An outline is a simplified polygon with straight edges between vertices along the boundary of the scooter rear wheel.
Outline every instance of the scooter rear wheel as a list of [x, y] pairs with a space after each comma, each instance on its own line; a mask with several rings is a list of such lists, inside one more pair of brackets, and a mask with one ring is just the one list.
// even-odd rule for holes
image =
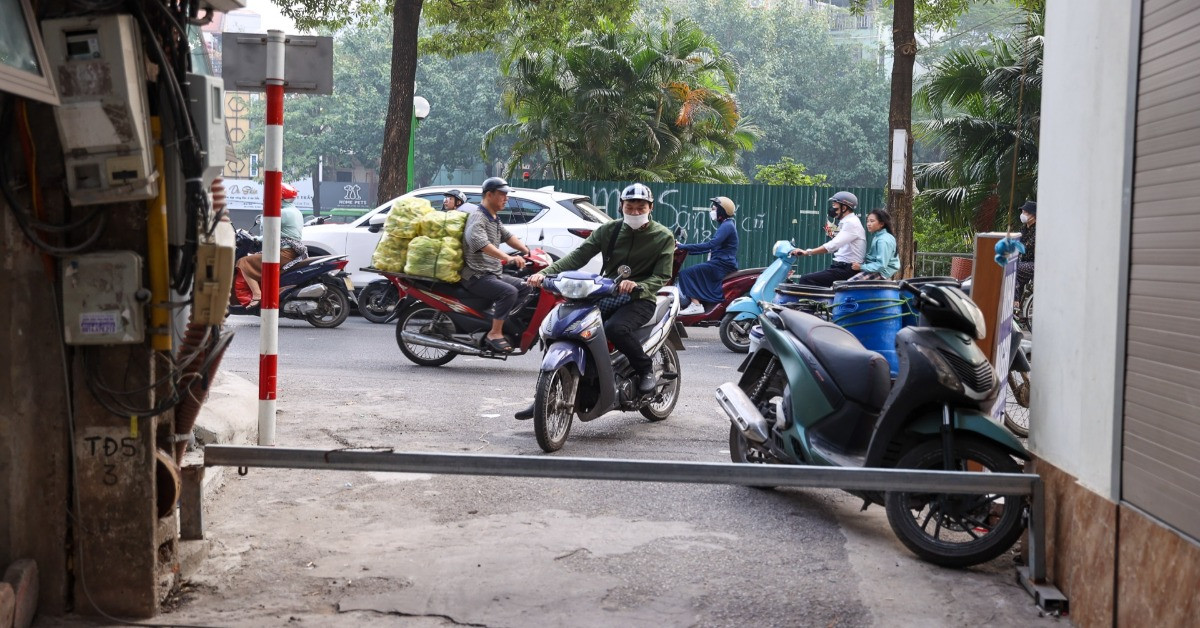
[[723, 317], [719, 329], [719, 335], [722, 342], [729, 350], [738, 353], [748, 353], [750, 345], [750, 330], [756, 319], [752, 318], [741, 320], [734, 320], [738, 313], [728, 313]]
[[[1024, 497], [1019, 495], [998, 495], [994, 494], [958, 495], [888, 491], [885, 500], [889, 524], [901, 542], [924, 561], [946, 567], [959, 568], [980, 564], [994, 559], [1012, 547], [1024, 531]], [[968, 437], [958, 437], [955, 442], [954, 470], [966, 470], [970, 461], [982, 466], [984, 472], [1003, 473], [1018, 473], [1022, 470], [1006, 450], [985, 441]], [[944, 470], [942, 444], [940, 438], [918, 444], [902, 456], [896, 467], [929, 470]]]
[[545, 452], [550, 453], [561, 449], [570, 433], [574, 412], [573, 403], [568, 403], [574, 396], [577, 379], [571, 369], [565, 365], [552, 371], [544, 371], [539, 374], [534, 405], [534, 429], [538, 444]]
[[306, 321], [313, 326], [319, 328], [335, 328], [339, 326], [348, 318], [350, 309], [350, 302], [343, 286], [326, 285], [326, 293], [317, 300], [317, 307], [306, 315]]
[[672, 412], [678, 401], [682, 375], [676, 350], [670, 344], [664, 344], [655, 355], [653, 367], [658, 374], [669, 373], [674, 373], [674, 378], [666, 382], [657, 393], [657, 400], [640, 409], [640, 413], [650, 421], [655, 422], [666, 419]]
[[1030, 393], [1031, 381], [1028, 372], [1009, 372], [1008, 377], [1009, 395], [1005, 402], [1005, 408], [1003, 414], [1004, 425], [1017, 436], [1024, 438], [1029, 436]]
[[428, 334], [436, 323], [444, 320], [449, 321], [448, 316], [418, 301], [402, 312], [397, 320], [396, 333], [396, 340], [399, 348], [406, 357], [417, 365], [435, 367], [443, 365], [454, 359], [459, 354], [453, 351], [420, 345], [411, 345], [403, 339], [403, 332], [407, 331], [424, 334]]

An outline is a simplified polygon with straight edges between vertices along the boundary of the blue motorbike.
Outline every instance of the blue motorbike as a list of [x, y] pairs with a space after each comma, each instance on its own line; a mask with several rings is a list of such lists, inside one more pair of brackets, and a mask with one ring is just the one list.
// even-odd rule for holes
[[571, 271], [546, 278], [541, 288], [566, 299], [548, 314], [540, 329], [540, 337], [547, 347], [542, 363], [536, 389], [533, 418], [537, 443], [546, 452], [558, 451], [565, 442], [575, 417], [587, 422], [615, 410], [626, 411], [637, 410], [650, 421], [659, 421], [668, 417], [678, 401], [681, 382], [681, 371], [677, 351], [684, 349], [682, 338], [686, 336], [677, 320], [681, 300], [676, 288], [667, 286], [658, 292], [654, 315], [635, 334], [652, 361], [657, 382], [652, 392], [643, 394], [638, 391], [637, 375], [624, 355], [613, 350], [606, 337], [598, 301], [617, 294], [617, 281], [587, 272]]
[[775, 259], [759, 276], [749, 291], [747, 296], [739, 297], [731, 302], [719, 326], [719, 335], [722, 342], [729, 350], [738, 353], [747, 353], [750, 348], [750, 331], [757, 323], [757, 319], [762, 313], [761, 301], [771, 302], [774, 298], [776, 288], [787, 279], [797, 258], [789, 255], [794, 246], [790, 241], [780, 240], [773, 245], [772, 252]]

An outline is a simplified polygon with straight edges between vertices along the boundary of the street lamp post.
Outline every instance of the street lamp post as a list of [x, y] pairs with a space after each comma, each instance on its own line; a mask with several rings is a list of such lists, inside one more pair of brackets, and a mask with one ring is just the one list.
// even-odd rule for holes
[[430, 104], [426, 99], [420, 96], [413, 97], [413, 116], [410, 135], [410, 141], [407, 164], [407, 191], [412, 191], [415, 187], [415, 170], [414, 166], [415, 156], [415, 138], [417, 130], [419, 126], [419, 122], [428, 116], [430, 111]]

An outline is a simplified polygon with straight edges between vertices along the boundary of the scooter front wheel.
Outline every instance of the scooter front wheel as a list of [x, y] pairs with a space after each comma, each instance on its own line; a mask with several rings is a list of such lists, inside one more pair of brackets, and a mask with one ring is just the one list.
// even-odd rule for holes
[[738, 353], [748, 353], [750, 345], [750, 330], [755, 323], [756, 319], [752, 317], [741, 320], [734, 320], [739, 313], [728, 313], [723, 317], [719, 329], [719, 335], [722, 342], [729, 350]]
[[545, 452], [550, 453], [559, 450], [565, 443], [571, 428], [574, 412], [574, 399], [578, 381], [571, 369], [567, 366], [562, 366], [552, 371], [544, 371], [539, 374], [534, 405], [534, 429], [538, 444]]
[[401, 298], [397, 289], [392, 284], [385, 282], [373, 282], [365, 286], [359, 295], [359, 313], [367, 320], [373, 323], [381, 324], [387, 322], [401, 305]]
[[[980, 564], [994, 559], [1012, 547], [1024, 531], [1024, 496], [991, 494], [959, 495], [887, 491], [885, 501], [889, 524], [901, 542], [923, 560], [945, 567], [960, 568]], [[1022, 470], [1005, 449], [976, 438], [956, 437], [953, 470], [964, 471], [973, 462], [985, 472], [1002, 473], [1018, 473]], [[942, 440], [934, 439], [919, 444], [901, 457], [896, 467], [927, 470], [944, 470]]]

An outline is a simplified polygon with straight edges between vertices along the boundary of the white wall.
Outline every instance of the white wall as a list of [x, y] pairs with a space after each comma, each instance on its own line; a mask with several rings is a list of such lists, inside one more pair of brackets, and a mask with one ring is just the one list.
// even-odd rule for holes
[[1124, 304], [1119, 278], [1123, 277], [1129, 161], [1127, 132], [1133, 119], [1130, 91], [1131, 70], [1137, 59], [1136, 40], [1130, 37], [1140, 2], [1048, 2], [1040, 146], [1034, 352], [1031, 449], [1041, 458], [1076, 477], [1086, 487], [1114, 501], [1119, 495], [1113, 462], [1119, 457], [1119, 441], [1115, 437], [1119, 376], [1123, 370]]

